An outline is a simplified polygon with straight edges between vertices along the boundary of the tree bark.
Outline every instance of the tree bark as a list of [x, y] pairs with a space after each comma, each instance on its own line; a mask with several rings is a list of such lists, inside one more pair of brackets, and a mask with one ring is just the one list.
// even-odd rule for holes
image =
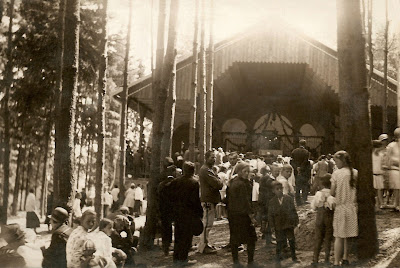
[[23, 206], [24, 204], [24, 209], [26, 209], [26, 206], [27, 196], [30, 191], [31, 185], [30, 181], [31, 181], [32, 168], [33, 154], [33, 146], [31, 145], [29, 149], [27, 165], [27, 174], [25, 183], [25, 196]]
[[60, 134], [60, 121], [61, 97], [63, 72], [64, 54], [64, 44], [65, 18], [66, 0], [60, 0], [59, 4], [58, 23], [58, 37], [56, 61], [57, 61], [57, 78], [54, 93], [54, 113], [55, 135], [55, 153], [54, 157], [53, 180], [53, 191], [54, 195], [53, 200], [53, 208], [59, 205], [59, 182], [61, 173], [60, 170], [64, 167], [60, 166], [60, 160], [57, 158], [63, 153], [57, 145], [61, 139]]
[[212, 150], [212, 138], [213, 116], [213, 78], [214, 64], [213, 66], [214, 60], [214, 33], [213, 29], [214, 13], [214, 1], [210, 0], [210, 34], [208, 51], [207, 70], [207, 92], [206, 97], [207, 101], [206, 108], [207, 113], [206, 128], [206, 150]]
[[20, 178], [21, 170], [22, 164], [21, 166], [23, 156], [25, 155], [25, 151], [21, 144], [18, 149], [17, 165], [16, 172], [15, 182], [14, 186], [13, 197], [12, 210], [11, 215], [17, 215], [18, 205], [18, 196], [20, 188]]
[[189, 140], [189, 151], [190, 161], [195, 162], [195, 147], [196, 127], [196, 123], [197, 101], [197, 92], [198, 70], [198, 42], [199, 20], [199, 8], [200, 0], [196, 0], [195, 18], [194, 27], [193, 49], [192, 62], [192, 89], [191, 104], [190, 117]]
[[172, 71], [168, 74], [163, 72], [163, 76], [169, 75], [169, 81], [167, 90], [168, 94], [167, 99], [165, 103], [165, 107], [163, 127], [163, 131], [164, 133], [162, 141], [162, 145], [161, 159], [163, 159], [167, 156], [171, 156], [172, 152], [172, 139], [174, 127], [175, 112], [176, 100], [176, 57], [177, 53], [176, 50], [177, 34], [178, 36], [177, 28], [179, 12], [179, 1], [171, 1], [170, 12], [168, 39], [167, 49], [164, 63], [166, 66], [170, 64], [173, 66], [164, 71]]
[[85, 181], [84, 188], [88, 189], [89, 172], [89, 167], [91, 164], [91, 135], [88, 135], [88, 139], [87, 154], [86, 172], [85, 177]]
[[359, 259], [366, 259], [371, 258], [378, 252], [378, 245], [374, 206], [375, 202], [375, 194], [372, 181], [371, 137], [371, 133], [368, 102], [369, 98], [366, 83], [365, 43], [362, 35], [360, 9], [360, 1], [337, 0], [338, 28], [337, 36], [338, 44], [339, 75], [340, 125], [342, 147], [350, 153], [355, 167], [359, 170], [357, 182], [358, 219], [359, 231], [357, 254]]
[[163, 137], [163, 123], [165, 108], [165, 104], [174, 68], [176, 68], [176, 34], [177, 20], [174, 15], [178, 14], [179, 6], [179, 0], [171, 0], [169, 34], [167, 50], [165, 60], [164, 56], [165, 22], [166, 12], [166, 0], [160, 0], [158, 26], [157, 46], [156, 67], [155, 78], [153, 81], [153, 105], [154, 109], [153, 116], [153, 128], [151, 164], [151, 177], [148, 186], [148, 205], [146, 222], [144, 230], [144, 237], [142, 241], [144, 247], [149, 248], [153, 247], [156, 230], [156, 225], [158, 221], [158, 206], [157, 187], [160, 180], [161, 166], [162, 161], [161, 156], [161, 144]]
[[200, 61], [200, 84], [199, 82], [200, 90], [200, 98], [199, 102], [200, 106], [198, 110], [199, 114], [199, 148], [200, 156], [199, 160], [202, 165], [204, 162], [204, 157], [206, 149], [206, 123], [207, 125], [206, 118], [207, 113], [206, 104], [207, 100], [206, 99], [207, 95], [206, 80], [206, 70], [205, 35], [205, 1], [207, 0], [202, 0], [201, 24]]
[[120, 175], [119, 182], [119, 200], [121, 204], [124, 200], [125, 186], [126, 162], [126, 129], [127, 115], [128, 85], [128, 74], [129, 58], [131, 39], [132, 16], [133, 12], [133, 0], [129, 0], [129, 9], [128, 28], [127, 32], [125, 52], [124, 65], [124, 75], [123, 90], [121, 94], [121, 113], [120, 136], [120, 147], [119, 170], [120, 170], [119, 175]]
[[56, 125], [59, 139], [56, 144], [59, 150], [56, 150], [57, 157], [55, 157], [59, 168], [59, 202], [61, 205], [71, 207], [73, 199], [73, 188], [75, 183], [74, 164], [73, 158], [74, 156], [74, 127], [76, 104], [76, 99], [79, 57], [79, 32], [80, 10], [80, 0], [66, 0], [65, 18], [64, 47], [62, 81], [59, 121], [63, 123]]
[[[45, 204], [47, 188], [47, 171], [49, 144], [51, 141], [50, 136], [51, 138], [52, 122], [51, 117], [52, 117], [50, 113], [47, 118], [48, 118], [48, 120], [46, 124], [45, 136], [44, 153], [43, 167], [41, 185], [41, 193], [40, 202], [41, 212], [41, 216], [45, 215]], [[51, 114], [51, 109], [50, 112]]]
[[108, 0], [103, 0], [102, 15], [102, 27], [100, 49], [102, 52], [100, 59], [99, 77], [98, 92], [97, 118], [98, 122], [98, 134], [97, 138], [98, 148], [96, 163], [96, 183], [95, 210], [99, 221], [103, 216], [103, 207], [102, 203], [104, 179], [105, 146], [105, 97], [107, 77], [107, 18]]
[[37, 195], [38, 182], [40, 173], [41, 155], [41, 151], [39, 149], [38, 153], [37, 164], [36, 168], [35, 183], [34, 189], [35, 193], [35, 198]]
[[372, 49], [372, 20], [373, 4], [373, 0], [368, 0], [368, 46], [368, 52], [369, 64], [368, 83], [368, 87], [370, 91], [374, 67], [374, 57]]
[[0, 24], [1, 24], [4, 11], [4, 0], [0, 0]]
[[83, 141], [83, 133], [81, 133], [80, 143], [80, 147], [78, 160], [77, 169], [77, 173], [76, 177], [77, 183], [77, 189], [78, 191], [80, 187], [79, 186], [80, 174], [82, 162], [82, 157]]
[[3, 214], [0, 218], [0, 224], [7, 224], [8, 208], [9, 188], [10, 166], [10, 142], [11, 138], [10, 133], [10, 116], [9, 105], [10, 91], [12, 86], [13, 80], [13, 58], [12, 60], [13, 36], [12, 30], [14, 15], [14, 8], [15, 0], [11, 0], [9, 7], [9, 24], [7, 38], [7, 46], [6, 55], [7, 61], [4, 74], [4, 83], [5, 93], [3, 99], [4, 141], [4, 148], [5, 146], [4, 155], [3, 172], [4, 172], [3, 195], [3, 209], [2, 207]]
[[388, 0], [385, 0], [385, 13], [386, 17], [385, 30], [384, 39], [385, 37], [384, 56], [384, 87], [383, 94], [382, 113], [382, 133], [388, 133], [387, 108], [388, 88], [388, 37], [389, 26], [388, 11]]

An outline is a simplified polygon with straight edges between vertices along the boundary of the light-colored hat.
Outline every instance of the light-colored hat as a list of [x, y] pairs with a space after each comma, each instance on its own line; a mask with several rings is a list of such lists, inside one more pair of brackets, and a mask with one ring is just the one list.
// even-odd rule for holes
[[388, 140], [389, 136], [386, 134], [381, 134], [378, 139], [379, 141]]

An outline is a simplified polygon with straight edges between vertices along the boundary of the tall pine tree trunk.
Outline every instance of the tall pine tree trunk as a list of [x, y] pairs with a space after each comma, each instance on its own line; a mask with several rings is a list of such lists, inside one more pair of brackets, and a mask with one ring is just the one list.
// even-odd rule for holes
[[98, 135], [97, 139], [98, 145], [98, 149], [96, 163], [96, 183], [95, 210], [97, 213], [97, 217], [99, 221], [103, 216], [103, 208], [102, 204], [104, 177], [105, 148], [105, 142], [104, 138], [105, 134], [105, 97], [107, 77], [107, 18], [108, 0], [103, 0], [102, 15], [102, 26], [100, 49], [102, 53], [100, 57], [99, 79], [98, 90], [97, 121], [98, 119]]
[[368, 0], [368, 20], [367, 24], [368, 30], [368, 40], [367, 38], [368, 44], [368, 52], [369, 64], [368, 83], [368, 87], [370, 90], [371, 86], [371, 83], [373, 74], [374, 66], [374, 60], [373, 62], [374, 57], [372, 47], [372, 20], [373, 4], [373, 0]]
[[59, 203], [64, 206], [72, 206], [72, 196], [75, 180], [73, 163], [74, 151], [74, 123], [75, 117], [76, 101], [79, 55], [79, 32], [80, 10], [80, 0], [66, 0], [65, 19], [64, 44], [63, 66], [62, 79], [62, 87], [60, 105], [60, 112], [58, 120], [63, 123], [56, 125], [57, 130], [59, 135], [57, 135], [59, 139], [56, 144], [59, 150], [56, 150], [57, 157], [55, 157], [59, 168]]
[[130, 50], [132, 21], [133, 11], [133, 1], [131, 0], [129, 2], [129, 9], [128, 28], [127, 33], [125, 50], [124, 67], [124, 75], [123, 90], [121, 94], [121, 112], [120, 135], [120, 147], [119, 170], [119, 176], [120, 174], [119, 183], [119, 200], [121, 204], [124, 198], [125, 188], [126, 161], [126, 130], [127, 116], [128, 84], [128, 76], [129, 56]]
[[79, 158], [78, 156], [77, 171], [76, 177], [77, 183], [77, 190], [79, 190], [80, 186], [79, 182], [80, 180], [80, 174], [82, 163], [82, 157], [83, 141], [83, 133], [81, 133], [80, 143]]
[[60, 0], [59, 4], [58, 21], [58, 34], [57, 53], [56, 57], [57, 65], [57, 78], [54, 93], [54, 115], [53, 119], [55, 126], [55, 153], [54, 157], [53, 180], [53, 191], [54, 195], [53, 200], [53, 208], [59, 205], [59, 190], [60, 170], [64, 167], [60, 166], [61, 162], [58, 158], [64, 152], [60, 151], [61, 146], [56, 146], [61, 139], [60, 134], [60, 123], [61, 125], [60, 116], [60, 112], [61, 106], [60, 102], [62, 86], [64, 54], [64, 40], [65, 22], [65, 18], [66, 0]]
[[30, 191], [31, 187], [32, 170], [33, 152], [33, 146], [31, 145], [29, 149], [27, 167], [27, 174], [25, 183], [25, 196], [23, 204], [24, 205], [24, 209], [26, 209], [26, 206], [27, 196]]
[[[163, 134], [162, 145], [161, 159], [163, 159], [167, 156], [171, 156], [172, 152], [172, 139], [174, 127], [175, 112], [176, 100], [176, 54], [177, 56], [176, 47], [177, 37], [178, 33], [177, 31], [179, 8], [179, 1], [171, 1], [170, 14], [169, 24], [168, 41], [166, 54], [164, 64], [168, 64], [167, 60], [171, 60], [172, 68], [169, 79], [168, 90], [167, 88], [168, 96], [165, 105], [163, 128], [164, 136]], [[168, 75], [163, 73], [163, 77], [164, 76]], [[168, 71], [169, 69], [165, 70]]]
[[207, 101], [206, 106], [207, 115], [206, 126], [206, 150], [212, 150], [212, 138], [213, 116], [213, 82], [214, 84], [213, 78], [214, 64], [213, 66], [214, 56], [214, 41], [213, 30], [214, 8], [214, 1], [210, 0], [210, 34], [208, 51], [207, 70], [207, 92], [206, 97]]
[[359, 232], [357, 252], [359, 259], [367, 259], [372, 257], [378, 252], [378, 245], [374, 206], [375, 202], [375, 196], [372, 182], [371, 133], [368, 102], [369, 98], [366, 82], [365, 42], [362, 35], [360, 9], [360, 1], [337, 0], [338, 25], [337, 40], [339, 67], [340, 126], [342, 147], [348, 151], [352, 158], [355, 168], [359, 169], [357, 184], [358, 220]]
[[165, 60], [164, 57], [165, 21], [166, 13], [166, 0], [160, 0], [159, 11], [157, 46], [156, 73], [156, 77], [153, 81], [153, 132], [151, 164], [151, 177], [148, 186], [148, 205], [146, 222], [144, 232], [143, 246], [148, 248], [153, 246], [156, 231], [156, 227], [158, 220], [158, 214], [157, 187], [160, 180], [161, 166], [161, 144], [163, 137], [163, 122], [165, 110], [165, 104], [173, 72], [176, 67], [176, 38], [177, 20], [179, 7], [179, 0], [172, 0], [170, 8], [170, 20], [167, 50]]
[[18, 149], [17, 166], [16, 171], [15, 182], [14, 186], [13, 197], [12, 210], [11, 215], [17, 215], [18, 205], [18, 196], [20, 188], [20, 183], [21, 171], [23, 159], [25, 152], [25, 151], [21, 144]]
[[45, 134], [44, 145], [44, 150], [43, 155], [44, 153], [43, 167], [41, 185], [41, 195], [40, 200], [41, 216], [45, 215], [45, 204], [47, 189], [47, 169], [49, 149], [49, 144], [51, 141], [51, 128], [52, 130], [51, 109], [50, 112], [47, 118]]
[[202, 0], [201, 23], [200, 59], [200, 77], [199, 82], [200, 98], [199, 102], [200, 106], [198, 110], [199, 114], [199, 143], [198, 148], [199, 146], [200, 158], [199, 160], [202, 165], [204, 162], [204, 157], [206, 149], [206, 123], [207, 125], [206, 118], [207, 113], [206, 106], [207, 98], [206, 79], [206, 70], [205, 35], [205, 1], [207, 0]]
[[10, 133], [10, 116], [9, 105], [10, 91], [12, 86], [13, 78], [13, 59], [12, 61], [13, 35], [12, 30], [14, 15], [14, 8], [15, 0], [11, 0], [9, 7], [9, 24], [7, 38], [7, 47], [6, 54], [7, 62], [5, 67], [4, 78], [4, 93], [3, 101], [4, 141], [4, 148], [5, 146], [4, 155], [3, 172], [4, 172], [3, 195], [3, 201], [2, 216], [0, 216], [0, 224], [7, 224], [8, 208], [9, 188], [10, 166], [10, 142], [11, 138]]
[[198, 70], [198, 42], [199, 20], [199, 9], [200, 0], [196, 0], [195, 18], [194, 27], [193, 49], [192, 62], [192, 82], [191, 95], [192, 93], [191, 100], [190, 118], [189, 139], [189, 151], [190, 161], [195, 162], [195, 148], [196, 126], [197, 102], [197, 92]]
[[37, 162], [36, 170], [35, 181], [34, 188], [35, 194], [35, 198], [37, 195], [37, 191], [39, 178], [40, 172], [41, 157], [42, 153], [39, 149], [38, 153]]
[[383, 93], [382, 112], [382, 133], [387, 133], [388, 131], [387, 105], [388, 91], [388, 38], [389, 25], [388, 12], [388, 0], [385, 0], [385, 13], [386, 17], [385, 32], [384, 36], [385, 40], [384, 51], [384, 88]]

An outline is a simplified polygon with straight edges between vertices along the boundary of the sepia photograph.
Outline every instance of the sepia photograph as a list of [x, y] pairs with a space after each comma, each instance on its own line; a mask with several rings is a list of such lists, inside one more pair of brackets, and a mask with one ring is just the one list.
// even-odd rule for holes
[[0, 268], [122, 268], [126, 267], [265, 268], [345, 267], [400, 268], [400, 72], [400, 0], [36, 0], [0, 0]]

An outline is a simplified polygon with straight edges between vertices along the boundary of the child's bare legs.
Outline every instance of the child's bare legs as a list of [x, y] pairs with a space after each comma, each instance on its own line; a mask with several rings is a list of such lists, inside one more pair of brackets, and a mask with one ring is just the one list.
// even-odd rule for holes
[[348, 242], [347, 238], [342, 239], [344, 240], [343, 245], [344, 243], [343, 250], [343, 260], [348, 260]]
[[334, 248], [334, 265], [339, 265], [343, 255], [344, 241], [344, 240], [345, 239], [336, 237], [335, 239]]
[[383, 191], [382, 189], [378, 189], [377, 192], [377, 204], [379, 208], [384, 204], [383, 197]]

